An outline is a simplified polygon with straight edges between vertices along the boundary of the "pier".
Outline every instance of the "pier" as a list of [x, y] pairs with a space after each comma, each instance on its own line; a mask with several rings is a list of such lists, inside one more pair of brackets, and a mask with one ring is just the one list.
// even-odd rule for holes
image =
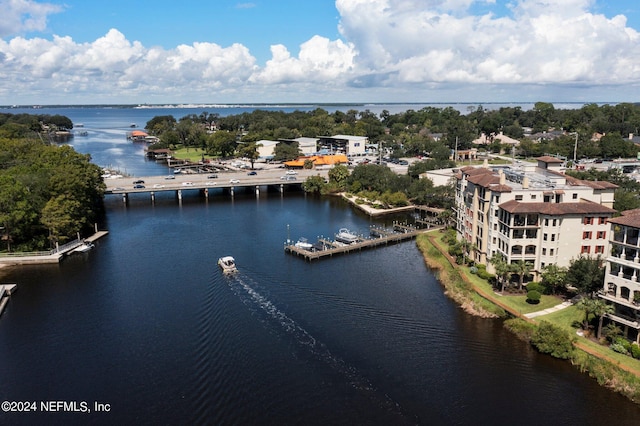
[[345, 254], [395, 243], [415, 238], [415, 237], [423, 231], [412, 226], [398, 224], [394, 224], [392, 228], [380, 228], [374, 226], [370, 227], [370, 237], [366, 238], [359, 238], [355, 243], [347, 244], [336, 241], [321, 238], [309, 249], [302, 248], [290, 243], [286, 244], [284, 248], [285, 252], [291, 254], [302, 257], [308, 261]]

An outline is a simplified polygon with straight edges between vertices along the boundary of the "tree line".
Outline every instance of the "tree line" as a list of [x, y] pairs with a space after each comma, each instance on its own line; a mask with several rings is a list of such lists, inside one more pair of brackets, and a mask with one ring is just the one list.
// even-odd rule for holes
[[[226, 116], [204, 112], [185, 116], [177, 120], [171, 115], [155, 117], [146, 124], [147, 131], [161, 139], [160, 148], [176, 145], [199, 147], [206, 150], [209, 155], [232, 156], [239, 147], [245, 148], [261, 140], [278, 140], [341, 134], [367, 136], [372, 143], [377, 143], [394, 157], [421, 156], [440, 150], [469, 149], [481, 134], [487, 135], [487, 144], [478, 148], [493, 152], [505, 150], [500, 134], [522, 141], [514, 154], [525, 156], [537, 156], [552, 152], [572, 159], [575, 150], [577, 158], [588, 157], [613, 158], [635, 156], [637, 149], [629, 139], [630, 134], [638, 134], [640, 129], [640, 105], [629, 103], [610, 105], [587, 104], [578, 109], [556, 109], [552, 103], [537, 102], [531, 110], [524, 110], [518, 106], [501, 107], [495, 110], [470, 106], [465, 115], [452, 107], [429, 107], [392, 114], [386, 110], [376, 114], [367, 109], [329, 112], [320, 107], [310, 111], [283, 112], [257, 109], [250, 112]], [[291, 150], [285, 157], [296, 156], [298, 150]], [[536, 136], [525, 138], [525, 131]], [[551, 139], [552, 131], [558, 131]]]
[[58, 242], [63, 242], [75, 238], [76, 234], [89, 231], [103, 210], [102, 204], [105, 187], [100, 167], [92, 163], [89, 155], [78, 154], [72, 147], [51, 145], [46, 142], [46, 138], [41, 138], [39, 134], [52, 126], [69, 129], [73, 126], [68, 118], [60, 116], [36, 116], [0, 114], [0, 236], [2, 240], [0, 251], [29, 251], [50, 249]]

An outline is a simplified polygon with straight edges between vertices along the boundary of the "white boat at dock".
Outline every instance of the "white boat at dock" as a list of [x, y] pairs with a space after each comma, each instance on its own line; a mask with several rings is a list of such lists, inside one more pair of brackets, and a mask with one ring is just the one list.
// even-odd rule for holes
[[218, 264], [221, 268], [224, 273], [232, 273], [237, 271], [235, 260], [233, 257], [229, 256], [225, 256], [218, 259]]
[[309, 243], [307, 239], [303, 237], [301, 237], [294, 245], [296, 246], [295, 247], [306, 250], [312, 250], [313, 248], [313, 244]]
[[79, 246], [73, 250], [71, 251], [75, 253], [75, 252], [82, 253], [87, 252], [94, 248], [95, 246], [93, 243], [86, 241]]
[[339, 242], [346, 244], [350, 244], [355, 243], [358, 241], [359, 237], [346, 228], [341, 228], [335, 237], [336, 241]]

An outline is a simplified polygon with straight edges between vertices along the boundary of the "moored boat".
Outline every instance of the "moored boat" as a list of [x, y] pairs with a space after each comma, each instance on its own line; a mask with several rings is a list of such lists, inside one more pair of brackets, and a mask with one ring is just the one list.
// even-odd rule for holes
[[341, 228], [335, 237], [336, 241], [341, 242], [346, 244], [350, 244], [354, 243], [358, 241], [358, 236], [346, 228]]
[[81, 252], [79, 253], [87, 252], [94, 248], [95, 247], [93, 243], [86, 241], [79, 246], [73, 250], [71, 251], [74, 252]]
[[218, 259], [218, 264], [221, 268], [224, 273], [229, 273], [236, 272], [237, 270], [234, 257], [229, 256], [225, 256]]
[[303, 237], [302, 237], [295, 243], [295, 247], [306, 250], [312, 250], [313, 248], [313, 244], [309, 243], [307, 239]]

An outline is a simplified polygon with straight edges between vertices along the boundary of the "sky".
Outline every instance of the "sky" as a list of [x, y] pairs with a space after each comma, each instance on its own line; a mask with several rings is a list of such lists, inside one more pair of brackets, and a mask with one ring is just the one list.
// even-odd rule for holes
[[634, 0], [151, 0], [0, 0], [0, 105], [297, 103], [474, 102], [635, 102], [640, 100], [640, 1]]

